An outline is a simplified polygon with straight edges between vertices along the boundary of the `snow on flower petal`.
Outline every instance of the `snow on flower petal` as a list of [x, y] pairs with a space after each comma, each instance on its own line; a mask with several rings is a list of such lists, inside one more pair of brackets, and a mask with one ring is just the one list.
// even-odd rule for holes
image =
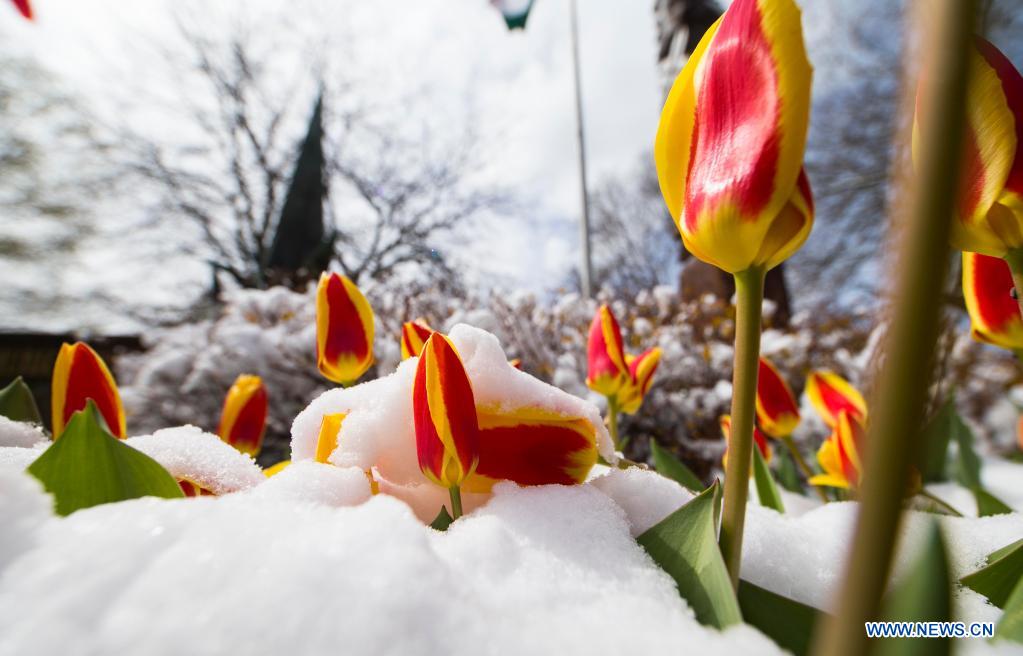
[[159, 430], [151, 435], [132, 437], [125, 441], [127, 445], [144, 453], [158, 462], [175, 478], [215, 495], [232, 493], [258, 485], [266, 479], [263, 473], [250, 456], [240, 452], [219, 438], [192, 425]]
[[82, 341], [74, 344], [63, 343], [54, 366], [52, 381], [52, 423], [54, 439], [59, 438], [71, 416], [76, 412], [84, 409], [88, 400], [94, 400], [111, 433], [122, 440], [126, 435], [125, 414], [116, 383], [109, 369], [102, 359], [93, 349]]

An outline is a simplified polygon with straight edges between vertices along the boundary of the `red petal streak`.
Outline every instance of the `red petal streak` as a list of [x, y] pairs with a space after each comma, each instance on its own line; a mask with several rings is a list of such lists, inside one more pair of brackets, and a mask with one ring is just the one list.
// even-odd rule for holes
[[261, 448], [268, 409], [268, 398], [265, 390], [261, 385], [245, 403], [239, 412], [233, 426], [231, 427], [227, 441], [240, 451], [253, 455], [257, 454]]
[[742, 214], [754, 219], [771, 198], [780, 151], [781, 100], [778, 95], [778, 76], [770, 44], [763, 30], [760, 11], [755, 0], [735, 0], [725, 14], [697, 74], [704, 84], [699, 87], [690, 150], [690, 165], [685, 186], [684, 213], [687, 229], [695, 232], [700, 214], [722, 203], [735, 203]]
[[578, 473], [583, 461], [591, 457], [596, 461], [596, 452], [592, 441], [575, 429], [564, 426], [538, 424], [534, 425], [523, 424], [518, 426], [503, 426], [480, 429], [480, 456], [477, 474], [493, 479], [513, 481], [521, 485], [563, 484], [568, 485], [579, 483]]
[[13, 3], [19, 12], [27, 19], [32, 20], [33, 18], [33, 12], [28, 0], [13, 0]]
[[976, 309], [980, 319], [986, 329], [992, 332], [1005, 332], [1010, 325], [1022, 321], [1018, 303], [1011, 295], [1014, 286], [1008, 264], [1003, 259], [974, 253], [973, 257], [974, 283], [972, 291], [977, 301]]

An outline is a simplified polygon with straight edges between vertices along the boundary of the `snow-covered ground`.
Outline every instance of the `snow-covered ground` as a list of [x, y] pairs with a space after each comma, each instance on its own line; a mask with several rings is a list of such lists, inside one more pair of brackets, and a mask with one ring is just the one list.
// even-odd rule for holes
[[[667, 576], [633, 539], [692, 498], [692, 493], [651, 470], [598, 467], [582, 485], [522, 487], [506, 482], [467, 500], [468, 514], [442, 533], [426, 526], [445, 496], [430, 488], [415, 464], [410, 393], [412, 362], [406, 362], [392, 375], [350, 389], [325, 392], [296, 419], [293, 429], [293, 465], [267, 479], [250, 459], [212, 435], [193, 427], [172, 428], [126, 441], [156, 459], [176, 477], [188, 479], [221, 495], [171, 500], [145, 498], [93, 507], [59, 518], [41, 484], [22, 470], [44, 450], [22, 427], [0, 422], [0, 530], [0, 654], [268, 654], [375, 653], [398, 654], [680, 654], [775, 654], [781, 650], [753, 627], [743, 625], [720, 631], [700, 625]], [[742, 578], [818, 608], [830, 609], [846, 557], [858, 505], [852, 502], [826, 504], [785, 492], [786, 515], [751, 502], [748, 510]], [[495, 337], [464, 325], [451, 330], [479, 401], [508, 411], [526, 405], [598, 422], [596, 408], [509, 366]], [[987, 554], [1023, 536], [1023, 513], [990, 517], [940, 518], [955, 578], [979, 568]], [[1013, 508], [1023, 510], [1023, 465], [988, 459], [983, 470], [985, 486]], [[330, 465], [313, 461], [315, 432], [322, 414], [348, 412]], [[913, 559], [933, 515], [909, 512], [895, 566], [896, 580]], [[994, 622], [1001, 612], [972, 590], [955, 591], [957, 620]], [[972, 506], [965, 490], [949, 484], [931, 488], [968, 512]], [[969, 653], [1017, 652], [1019, 645], [970, 641]], [[612, 459], [603, 425], [596, 423], [596, 447]], [[381, 493], [372, 494], [367, 469], [379, 480]]]

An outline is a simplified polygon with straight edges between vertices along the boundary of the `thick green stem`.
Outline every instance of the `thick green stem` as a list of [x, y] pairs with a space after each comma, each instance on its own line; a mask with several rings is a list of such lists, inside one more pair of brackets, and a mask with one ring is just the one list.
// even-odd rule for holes
[[1014, 286], [1014, 293], [1021, 312], [1021, 316], [1023, 316], [1023, 249], [1015, 249], [1009, 251], [1004, 258], [1010, 269]]
[[612, 441], [616, 450], [620, 450], [624, 446], [620, 444], [618, 430], [618, 420], [619, 408], [616, 395], [611, 395], [607, 397], [608, 406], [607, 415], [609, 431]]
[[[808, 481], [814, 475], [813, 471], [805, 460], [795, 444], [791, 435], [780, 437], [780, 439], [787, 448], [792, 456], [795, 462]], [[825, 492], [819, 486], [812, 486], [821, 500], [827, 504], [828, 498]]]
[[[893, 220], [900, 238], [893, 258], [896, 284], [884, 349], [885, 365], [878, 373], [865, 448], [859, 510], [849, 555], [834, 614], [821, 622], [811, 652], [817, 656], [859, 656], [872, 652], [864, 631], [865, 622], [878, 619], [882, 594], [888, 581], [912, 460], [925, 446], [922, 428], [940, 324], [941, 298], [949, 257], [949, 239], [960, 178], [970, 52], [977, 0], [931, 0], [918, 7], [920, 22], [933, 28], [919, 58], [933, 74], [924, 76], [916, 99], [923, 120], [918, 130], [917, 171], [907, 203], [895, 204], [907, 211]], [[921, 15], [926, 6], [927, 20]]]
[[449, 488], [450, 498], [452, 506], [452, 519], [455, 520], [462, 516], [462, 504], [460, 490], [460, 486], [456, 485]]
[[729, 456], [726, 465], [721, 528], [719, 540], [721, 551], [733, 585], [737, 589], [740, 571], [743, 531], [751, 468], [759, 355], [761, 319], [765, 271], [761, 266], [735, 274], [736, 300], [735, 344], [730, 438], [728, 446]]

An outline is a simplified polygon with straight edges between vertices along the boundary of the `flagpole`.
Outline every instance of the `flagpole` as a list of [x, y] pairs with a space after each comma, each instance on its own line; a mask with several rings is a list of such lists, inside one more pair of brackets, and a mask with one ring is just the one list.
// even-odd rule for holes
[[583, 115], [578, 32], [577, 0], [570, 0], [571, 39], [573, 54], [573, 65], [575, 96], [580, 183], [581, 193], [581, 213], [580, 228], [582, 260], [580, 270], [580, 278], [583, 297], [592, 298], [592, 274], [591, 247], [585, 142]]

